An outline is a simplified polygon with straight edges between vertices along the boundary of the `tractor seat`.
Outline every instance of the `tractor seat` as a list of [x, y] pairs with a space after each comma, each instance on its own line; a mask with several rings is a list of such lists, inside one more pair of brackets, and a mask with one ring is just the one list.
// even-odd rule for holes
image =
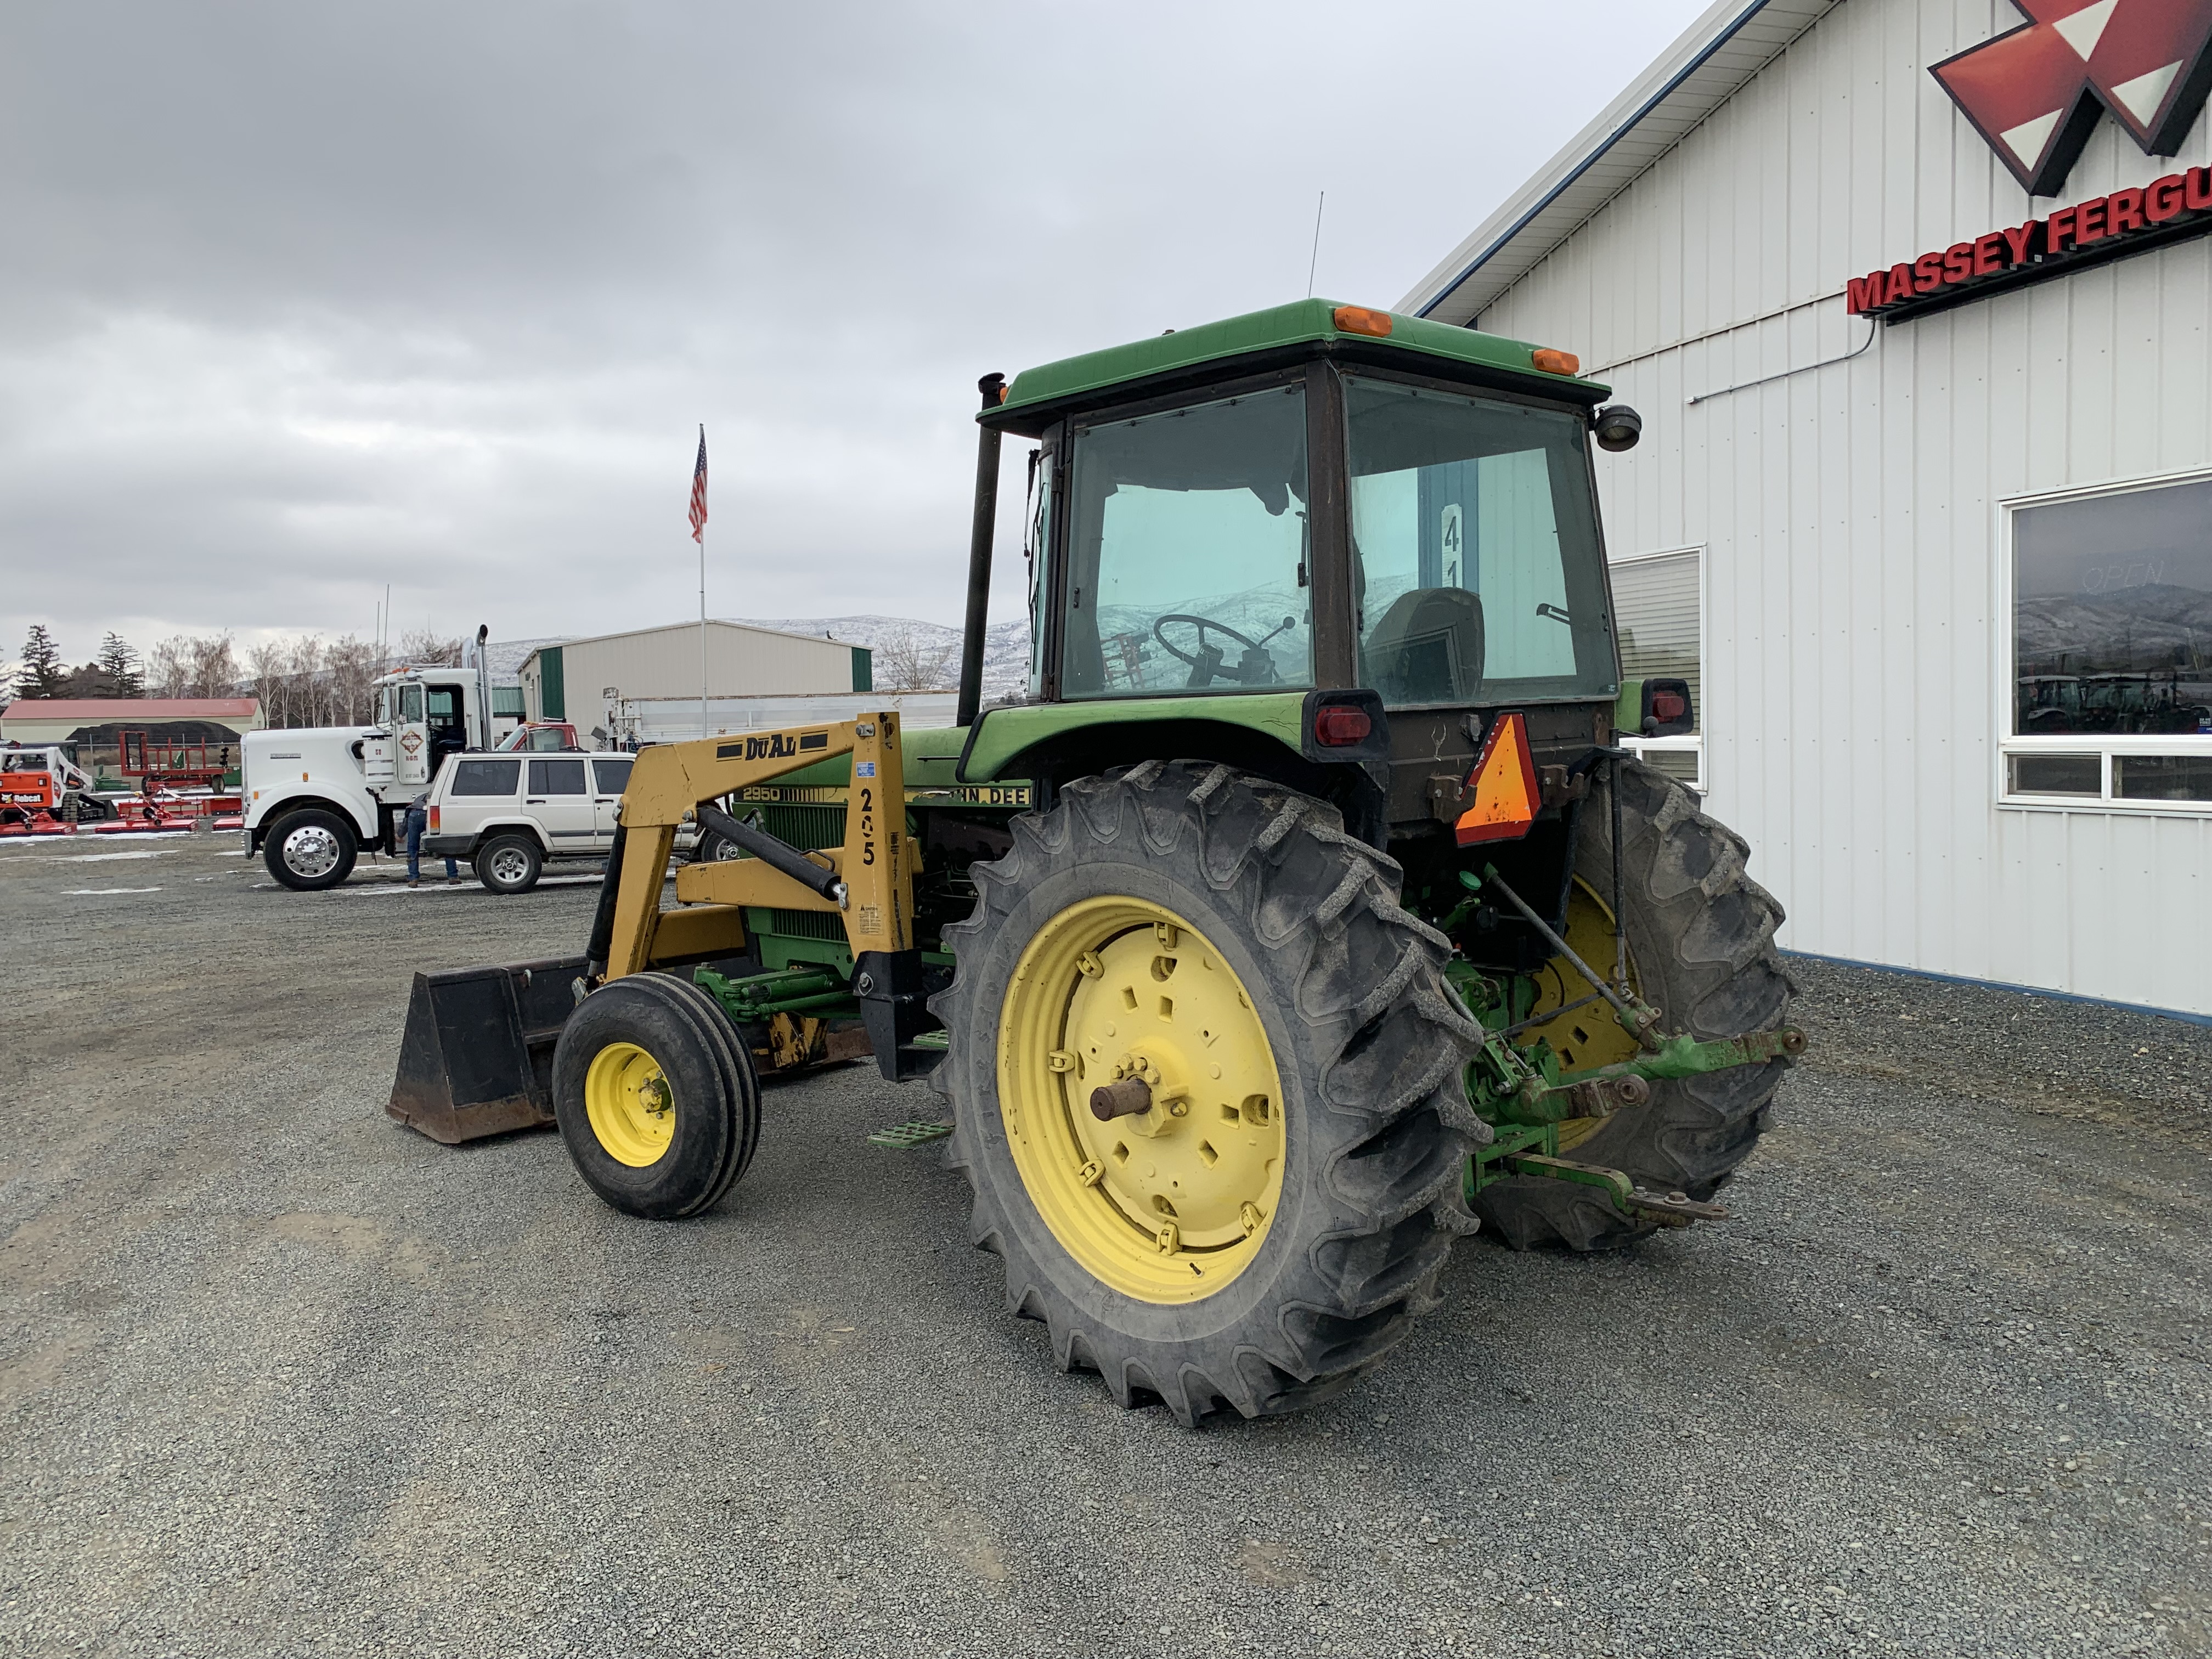
[[1395, 600], [1370, 632], [1363, 651], [1363, 683], [1381, 693], [1386, 705], [1455, 702], [1472, 697], [1483, 678], [1485, 662], [1485, 621], [1480, 595], [1455, 586], [1412, 589]]

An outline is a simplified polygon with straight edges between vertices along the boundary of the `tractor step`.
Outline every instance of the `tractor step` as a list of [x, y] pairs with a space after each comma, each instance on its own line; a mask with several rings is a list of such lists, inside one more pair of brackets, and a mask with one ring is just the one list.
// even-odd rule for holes
[[924, 1145], [950, 1136], [953, 1132], [955, 1125], [950, 1121], [915, 1120], [870, 1134], [867, 1138], [870, 1144], [893, 1149], [906, 1149]]

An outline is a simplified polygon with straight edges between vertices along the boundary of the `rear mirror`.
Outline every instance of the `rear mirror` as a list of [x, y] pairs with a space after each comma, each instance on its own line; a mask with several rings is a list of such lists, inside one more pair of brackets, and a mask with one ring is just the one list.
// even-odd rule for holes
[[1643, 681], [1640, 730], [1644, 737], [1662, 737], [1690, 734], [1695, 727], [1695, 713], [1689, 682], [1678, 678], [1652, 678]]

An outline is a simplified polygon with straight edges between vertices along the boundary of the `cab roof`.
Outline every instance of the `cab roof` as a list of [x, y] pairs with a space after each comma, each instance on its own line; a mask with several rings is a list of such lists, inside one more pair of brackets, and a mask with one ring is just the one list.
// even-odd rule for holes
[[[1352, 361], [1382, 363], [1595, 405], [1611, 390], [1599, 382], [1538, 368], [1535, 345], [1413, 316], [1348, 306], [1329, 299], [1310, 299], [1050, 362], [1018, 374], [1000, 404], [978, 416], [986, 425], [1033, 436], [1062, 415], [1249, 368], [1255, 372], [1316, 356], [1340, 356]], [[1371, 331], [1377, 319], [1388, 320], [1387, 336]], [[1340, 316], [1366, 326], [1340, 327]]]

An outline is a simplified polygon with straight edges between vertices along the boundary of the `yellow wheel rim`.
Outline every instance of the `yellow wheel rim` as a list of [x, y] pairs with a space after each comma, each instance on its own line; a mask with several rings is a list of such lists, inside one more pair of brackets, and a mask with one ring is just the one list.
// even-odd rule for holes
[[615, 1042], [600, 1050], [589, 1065], [583, 1089], [587, 1117], [598, 1142], [609, 1156], [628, 1166], [643, 1168], [659, 1161], [672, 1142], [677, 1113], [673, 1091], [660, 1066], [648, 1051], [632, 1042]]
[[[1279, 1202], [1286, 1140], [1282, 1087], [1267, 1035], [1244, 985], [1218, 950], [1181, 915], [1139, 900], [1116, 896], [1088, 900], [1060, 912], [1042, 927], [1017, 963], [1000, 1015], [998, 1046], [998, 1086], [1008, 1145], [1029, 1196], [1054, 1235], [1086, 1273], [1119, 1292], [1149, 1304], [1191, 1304], [1226, 1287], [1258, 1255]], [[1132, 1077], [1146, 1080], [1152, 1104], [1145, 1113], [1100, 1121], [1090, 1107], [1095, 1088]]]
[[[1515, 1040], [1526, 1047], [1540, 1038], [1548, 1041], [1566, 1071], [1581, 1070], [1633, 1059], [1638, 1045], [1620, 1025], [1609, 1005], [1601, 1000], [1528, 1029]], [[1612, 908], [1578, 878], [1570, 890], [1565, 939], [1573, 951], [1602, 975], [1609, 974], [1614, 961], [1615, 945]], [[1530, 1014], [1534, 1019], [1592, 994], [1595, 988], [1563, 957], [1554, 957], [1535, 972], [1540, 992]], [[1604, 1119], [1581, 1118], [1565, 1121], [1558, 1126], [1559, 1144], [1563, 1152], [1582, 1142], [1601, 1127]], [[1628, 968], [1630, 985], [1642, 994], [1632, 955]]]

